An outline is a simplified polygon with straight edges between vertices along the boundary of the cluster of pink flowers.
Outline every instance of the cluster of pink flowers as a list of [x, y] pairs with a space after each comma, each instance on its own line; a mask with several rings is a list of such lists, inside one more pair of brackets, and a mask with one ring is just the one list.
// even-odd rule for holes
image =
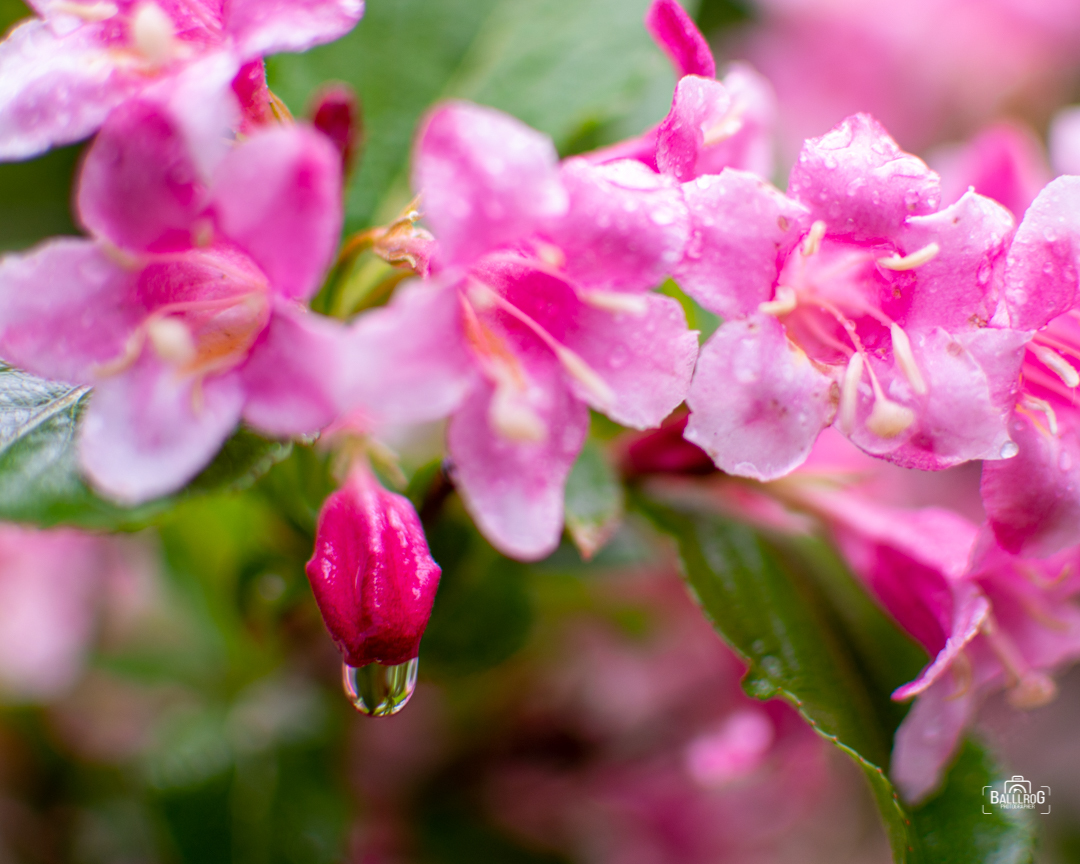
[[[784, 193], [768, 183], [775, 106], [768, 83], [744, 65], [719, 80], [708, 44], [675, 0], [655, 0], [645, 22], [680, 74], [668, 117], [636, 139], [560, 161], [550, 140], [499, 111], [457, 101], [434, 108], [417, 136], [413, 180], [426, 224], [402, 241], [418, 278], [399, 287], [389, 303], [345, 324], [305, 308], [333, 263], [341, 229], [342, 155], [348, 140], [284, 118], [262, 75], [260, 55], [336, 38], [359, 19], [359, 0], [250, 0], [231, 4], [55, 0], [0, 45], [0, 154], [15, 159], [92, 133], [75, 196], [87, 239], [56, 239], [0, 262], [0, 356], [30, 372], [95, 388], [78, 440], [83, 470], [101, 492], [134, 503], [177, 490], [207, 464], [240, 420], [273, 437], [315, 433], [346, 414], [372, 429], [446, 419], [450, 475], [479, 529], [506, 555], [532, 561], [552, 553], [562, 534], [564, 485], [588, 433], [590, 408], [633, 430], [653, 429], [686, 402], [685, 440], [699, 446], [726, 475], [770, 485], [740, 485], [821, 517], [866, 585], [934, 658], [922, 675], [895, 695], [918, 700], [898, 734], [893, 774], [912, 800], [933, 789], [982, 693], [1003, 686], [1021, 708], [1053, 696], [1052, 669], [1080, 654], [1080, 619], [1067, 601], [1079, 590], [1080, 508], [1080, 178], [1063, 175], [1035, 193], [1021, 158], [993, 160], [1024, 145], [991, 143], [953, 170], [977, 178], [954, 194], [923, 161], [902, 151], [875, 119], [859, 113], [803, 145]], [[395, 665], [415, 656], [439, 578], [414, 510], [358, 464], [324, 511], [310, 575], [326, 619], [349, 663]], [[870, 499], [849, 484], [814, 481], [823, 453], [847, 440], [859, 473], [891, 466], [931, 473], [982, 460], [981, 526], [950, 511]], [[653, 290], [668, 278], [723, 321], [701, 349], [678, 301]], [[676, 439], [672, 464], [695, 452]]]

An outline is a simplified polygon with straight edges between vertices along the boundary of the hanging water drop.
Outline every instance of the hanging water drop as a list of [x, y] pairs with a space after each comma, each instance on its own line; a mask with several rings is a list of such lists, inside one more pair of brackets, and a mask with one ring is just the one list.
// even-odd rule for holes
[[397, 713], [407, 704], [415, 689], [417, 678], [418, 658], [414, 658], [405, 663], [391, 666], [374, 663], [361, 667], [343, 666], [343, 685], [346, 694], [358, 711], [370, 716], [389, 716]]
[[1015, 457], [1019, 452], [1019, 446], [1014, 442], [1010, 440], [1005, 442], [1002, 446], [1000, 452], [1000, 457], [1003, 459], [1010, 459]]

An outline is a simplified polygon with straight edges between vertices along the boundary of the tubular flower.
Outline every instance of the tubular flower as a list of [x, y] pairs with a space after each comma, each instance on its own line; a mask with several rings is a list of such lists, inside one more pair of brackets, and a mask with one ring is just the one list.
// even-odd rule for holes
[[702, 350], [688, 400], [692, 414], [685, 434], [729, 473], [765, 480], [781, 476], [803, 463], [821, 429], [833, 422], [864, 451], [907, 467], [936, 470], [969, 460], [1005, 458], [1017, 452], [1007, 427], [1027, 333], [991, 326], [1013, 220], [1005, 208], [971, 191], [950, 207], [939, 209], [939, 178], [918, 159], [903, 152], [871, 117], [856, 114], [822, 137], [808, 141], [791, 175], [788, 197], [746, 172], [730, 169], [682, 185], [695, 230], [675, 277], [686, 291], [726, 320]]
[[431, 263], [432, 279], [403, 285], [389, 306], [364, 315], [355, 326], [357, 400], [381, 423], [411, 423], [451, 415], [447, 438], [458, 488], [482, 531], [505, 553], [527, 559], [542, 557], [556, 546], [561, 528], [565, 480], [587, 434], [589, 406], [635, 429], [655, 426], [683, 400], [696, 354], [696, 338], [675, 300], [649, 293], [680, 259], [689, 226], [678, 184], [630, 160], [595, 166], [576, 158], [559, 165], [551, 141], [504, 114], [459, 102], [441, 107], [429, 117], [419, 140], [414, 177], [438, 246]]
[[420, 641], [429, 619], [441, 573], [430, 554], [418, 516], [409, 500], [382, 487], [366, 467], [353, 467], [343, 487], [326, 499], [319, 516], [314, 553], [305, 567], [323, 619], [346, 664], [358, 668], [375, 662], [388, 666], [398, 665], [418, 656]]
[[1077, 271], [1080, 248], [1080, 177], [1064, 176], [1052, 181], [1034, 201], [1017, 231], [1009, 253], [1005, 274], [1004, 310], [1012, 327], [1036, 331], [1025, 352], [1020, 393], [1012, 423], [1012, 434], [1018, 446], [1018, 455], [1007, 463], [985, 465], [983, 476], [983, 499], [992, 528], [1000, 544], [1010, 552], [1039, 556], [1048, 555], [1080, 542], [1080, 320], [1080, 293]]
[[209, 461], [241, 418], [273, 436], [316, 431], [338, 415], [339, 324], [308, 313], [301, 305], [318, 287], [333, 255], [341, 224], [340, 158], [328, 140], [307, 127], [292, 126], [263, 131], [230, 148], [214, 119], [229, 115], [232, 93], [201, 74], [176, 89], [128, 102], [111, 116], [88, 151], [77, 187], [77, 212], [92, 237], [55, 239], [0, 261], [0, 355], [38, 375], [95, 387], [80, 433], [79, 448], [83, 469], [102, 490], [123, 501], [138, 502], [179, 488]]
[[30, 157], [54, 145], [74, 142], [96, 131], [111, 110], [163, 77], [168, 77], [207, 54], [221, 52], [229, 57], [235, 75], [242, 64], [270, 53], [301, 50], [341, 37], [355, 25], [363, 13], [363, 0], [230, 0], [224, 4], [218, 0], [29, 0], [37, 16], [16, 27], [0, 45], [0, 160]]

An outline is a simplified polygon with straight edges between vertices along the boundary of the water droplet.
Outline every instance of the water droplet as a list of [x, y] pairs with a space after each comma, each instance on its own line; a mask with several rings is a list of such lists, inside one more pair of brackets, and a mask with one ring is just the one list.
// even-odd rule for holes
[[403, 664], [390, 666], [374, 663], [361, 667], [343, 666], [343, 685], [346, 694], [358, 711], [371, 716], [389, 716], [397, 713], [407, 704], [415, 689], [417, 678], [418, 658], [414, 658]]
[[1019, 446], [1014, 442], [1010, 440], [1003, 444], [1000, 451], [1000, 457], [1003, 459], [1010, 459], [1016, 456], [1019, 452]]

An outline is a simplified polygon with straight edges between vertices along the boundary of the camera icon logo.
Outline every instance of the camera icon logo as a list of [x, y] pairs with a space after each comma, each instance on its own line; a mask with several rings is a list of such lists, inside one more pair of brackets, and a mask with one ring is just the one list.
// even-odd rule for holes
[[1042, 786], [1033, 789], [1032, 783], [1021, 775], [1015, 775], [1001, 782], [1001, 788], [991, 785], [984, 786], [982, 811], [983, 815], [993, 815], [995, 808], [999, 810], [1035, 810], [1042, 815], [1050, 814], [1050, 786]]

